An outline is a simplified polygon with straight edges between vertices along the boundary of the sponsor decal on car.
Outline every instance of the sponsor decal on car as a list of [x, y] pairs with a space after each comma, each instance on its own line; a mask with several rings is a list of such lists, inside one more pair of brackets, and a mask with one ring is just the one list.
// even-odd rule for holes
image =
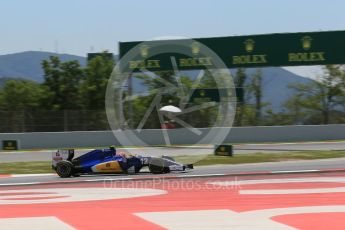
[[99, 164], [96, 165], [92, 167], [92, 171], [95, 172], [110, 172], [119, 173], [123, 171], [118, 161], [109, 161], [111, 162], [106, 162]]

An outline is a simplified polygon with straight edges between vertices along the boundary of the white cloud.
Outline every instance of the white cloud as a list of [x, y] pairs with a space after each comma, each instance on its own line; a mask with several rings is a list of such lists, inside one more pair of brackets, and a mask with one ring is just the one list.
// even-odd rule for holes
[[322, 75], [324, 71], [323, 71], [322, 67], [324, 67], [321, 65], [317, 65], [319, 66], [298, 66], [282, 67], [285, 69], [296, 74], [301, 76], [306, 77], [313, 79], [317, 79], [318, 76]]

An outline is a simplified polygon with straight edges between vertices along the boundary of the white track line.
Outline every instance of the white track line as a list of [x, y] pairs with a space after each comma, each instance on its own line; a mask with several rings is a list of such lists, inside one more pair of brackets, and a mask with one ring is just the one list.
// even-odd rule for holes
[[15, 178], [30, 177], [34, 177], [47, 176], [51, 176], [56, 175], [58, 174], [50, 173], [43, 173], [41, 174], [13, 174], [10, 176]]
[[318, 172], [321, 170], [314, 170], [310, 169], [312, 170], [291, 170], [279, 171], [275, 171], [269, 172], [273, 174], [289, 173], [297, 173], [312, 172]]
[[62, 221], [56, 217], [52, 216], [47, 216], [43, 217], [36, 217], [14, 218], [2, 218], [0, 219], [0, 223], [1, 229], [21, 230], [25, 229], [46, 230], [46, 229], [53, 230], [72, 230], [76, 228], [74, 228]]

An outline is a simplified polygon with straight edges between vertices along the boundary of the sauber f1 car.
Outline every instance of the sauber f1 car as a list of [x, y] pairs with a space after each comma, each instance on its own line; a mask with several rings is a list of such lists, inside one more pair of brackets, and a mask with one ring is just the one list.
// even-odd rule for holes
[[156, 157], [133, 155], [125, 153], [117, 153], [115, 147], [110, 147], [106, 149], [96, 149], [86, 153], [78, 157], [74, 158], [74, 150], [72, 149], [59, 150], [52, 154], [52, 167], [60, 177], [64, 178], [74, 176], [78, 176], [82, 174], [109, 173], [115, 174], [118, 173], [125, 173], [130, 174], [139, 173], [141, 169], [147, 166], [150, 172], [154, 174], [159, 174], [168, 173], [174, 171], [185, 171], [189, 169], [193, 169], [193, 164], [182, 164], [177, 162], [172, 158], [168, 156]]

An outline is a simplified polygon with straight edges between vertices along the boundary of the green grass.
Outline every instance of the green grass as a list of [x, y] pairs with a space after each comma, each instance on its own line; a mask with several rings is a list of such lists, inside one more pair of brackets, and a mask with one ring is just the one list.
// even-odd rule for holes
[[28, 174], [35, 173], [33, 174], [40, 173], [52, 173], [53, 171], [51, 168], [51, 162], [49, 161], [38, 161], [36, 162], [22, 162], [0, 163], [0, 174]]
[[[232, 157], [226, 156], [222, 156], [208, 155], [203, 157], [197, 156], [200, 160], [195, 163], [196, 166], [204, 165], [221, 164], [232, 164], [251, 163], [270, 162], [274, 162], [294, 160], [308, 160], [319, 159], [336, 158], [345, 157], [345, 151], [303, 151], [299, 152], [294, 152], [272, 153], [264, 153], [242, 154], [236, 155], [236, 154]], [[191, 156], [180, 156], [175, 159], [183, 163], [188, 163], [195, 162], [195, 158]]]
[[[226, 144], [237, 145], [254, 144], [271, 144], [292, 143], [301, 143], [320, 142], [320, 143], [327, 142], [344, 142], [345, 140], [339, 139], [341, 140], [332, 140], [312, 141], [294, 141], [274, 142], [243, 142], [225, 143], [222, 144]], [[98, 149], [107, 148], [110, 146], [87, 146], [83, 147], [71, 147], [71, 148], [76, 150], [93, 149]], [[46, 150], [56, 150], [56, 148], [48, 148], [44, 149], [25, 149], [15, 150], [12, 152], [28, 152]], [[168, 145], [170, 146], [162, 145], [152, 145], [148, 147], [183, 147], [190, 146], [190, 144], [180, 144], [176, 145]], [[135, 148], [139, 146], [132, 146], [128, 145], [130, 146], [114, 146], [119, 149], [124, 148]], [[215, 146], [212, 144], [200, 144], [200, 146], [208, 147], [211, 146]], [[3, 152], [9, 152], [6, 150], [0, 150], [0, 154]], [[67, 148], [60, 148], [63, 149], [69, 149]]]
[[[293, 152], [271, 153], [264, 153], [242, 154], [236, 155], [236, 153], [233, 157], [225, 156], [206, 155], [192, 156], [180, 156], [174, 157], [178, 162], [185, 163], [193, 163], [197, 166], [205, 165], [222, 164], [232, 164], [251, 163], [270, 162], [274, 162], [294, 160], [308, 160], [319, 159], [336, 158], [345, 157], [345, 151], [302, 151], [300, 152]], [[4, 163], [0, 163], [0, 174], [15, 174], [38, 173], [52, 173], [51, 165], [51, 161], [45, 161], [41, 162], [26, 162]]]

